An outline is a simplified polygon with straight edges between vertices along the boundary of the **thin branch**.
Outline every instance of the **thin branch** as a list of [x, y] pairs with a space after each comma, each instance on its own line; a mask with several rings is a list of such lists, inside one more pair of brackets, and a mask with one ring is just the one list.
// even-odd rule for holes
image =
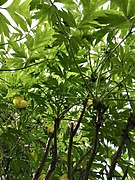
[[0, 78], [0, 80], [1, 80], [9, 85], [10, 85], [12, 84], [8, 82], [2, 78]]
[[[69, 56], [71, 52], [71, 54], [72, 58], [79, 73], [82, 78], [82, 80], [83, 80], [86, 87], [89, 91], [89, 92], [94, 100], [94, 96], [87, 82], [84, 77], [82, 71], [81, 73], [80, 67], [79, 67], [74, 55], [72, 44], [68, 35], [68, 34], [63, 27], [62, 23], [61, 22], [57, 12], [55, 10], [55, 14], [57, 19], [62, 31], [63, 31], [64, 34], [68, 41], [70, 53], [68, 50], [69, 49], [67, 49]], [[51, 0], [50, 1], [51, 5], [55, 7], [56, 9], [56, 7], [52, 2]]]
[[[16, 42], [23, 40], [25, 38], [26, 38], [27, 35], [30, 34], [31, 31], [39, 24], [41, 23], [39, 22], [38, 24], [34, 26], [23, 36], [19, 39], [13, 41]], [[3, 46], [9, 44], [9, 42], [5, 43], [1, 43], [0, 46]], [[10, 24], [13, 28], [15, 27]], [[19, 31], [20, 31], [20, 30], [19, 29]]]
[[135, 112], [132, 101], [130, 99], [129, 93], [127, 87], [125, 83], [126, 94], [127, 93], [128, 100], [132, 109], [133, 113], [135, 113]]
[[90, 52], [90, 48], [89, 46], [88, 55], [89, 64], [92, 74], [93, 72], [93, 70], [91, 60]]
[[127, 38], [129, 36], [134, 32], [132, 31], [135, 20], [135, 17], [133, 21], [133, 22], [127, 34], [120, 42], [121, 43], [119, 43], [115, 46], [113, 50], [111, 50], [109, 54], [102, 60], [101, 61], [97, 67], [96, 70], [97, 71], [100, 66], [100, 71], [99, 69], [98, 73], [99, 71], [98, 76], [96, 83], [96, 88], [98, 85], [99, 79], [101, 75], [103, 69], [108, 59], [116, 50]]
[[40, 164], [39, 168], [38, 168], [37, 172], [36, 172], [34, 177], [33, 180], [37, 180], [39, 177], [41, 173], [46, 162], [46, 161], [49, 151], [52, 139], [53, 139], [54, 135], [53, 133], [50, 138], [49, 138], [47, 143], [45, 152]]
[[[67, 162], [68, 170], [68, 176], [69, 180], [73, 179], [72, 178], [71, 173], [71, 162], [72, 164], [71, 160], [71, 156], [73, 143], [73, 139], [76, 134], [76, 133], [80, 126], [80, 124], [82, 120], [85, 113], [86, 107], [88, 101], [87, 97], [84, 102], [82, 111], [79, 118], [76, 126], [74, 130], [73, 127], [73, 123], [71, 123], [71, 129], [69, 142], [68, 153], [68, 164]], [[90, 95], [86, 96], [89, 97], [89, 96]]]
[[76, 165], [75, 166], [71, 174], [72, 177], [77, 170], [77, 168], [78, 168], [80, 164], [84, 159], [91, 151], [92, 150], [88, 150], [80, 159]]
[[[135, 101], [135, 99], [125, 99], [113, 98], [115, 99], [110, 98], [108, 99], [104, 99], [107, 101], [130, 101], [128, 100], [132, 101]], [[70, 97], [67, 96], [63, 98], [70, 99], [87, 99], [85, 98], [87, 97]], [[87, 98], [88, 99], [89, 99], [89, 97]]]
[[135, 101], [135, 99], [120, 99], [116, 98], [112, 99], [111, 98], [109, 99], [104, 99], [107, 101]]
[[48, 180], [53, 172], [56, 166], [57, 158], [57, 131], [59, 127], [60, 121], [60, 119], [59, 118], [55, 118], [54, 125], [54, 143], [52, 157], [51, 165], [45, 177], [45, 180]]
[[127, 176], [128, 172], [129, 166], [127, 166], [123, 176], [122, 179], [123, 180], [125, 180]]
[[91, 154], [89, 158], [89, 160], [86, 168], [85, 175], [83, 179], [84, 180], [88, 180], [89, 175], [91, 170], [92, 164], [94, 160], [98, 150], [99, 138], [99, 132], [103, 118], [104, 113], [107, 111], [108, 107], [104, 107], [104, 109], [100, 104], [100, 109], [98, 106], [96, 110], [97, 110], [96, 120], [94, 117], [93, 119], [95, 122], [95, 129], [94, 138], [94, 142], [92, 147]]
[[71, 122], [71, 127], [70, 136], [68, 149], [68, 153], [67, 164], [68, 172], [68, 176], [69, 180], [73, 179], [72, 178], [71, 173], [72, 162], [71, 161], [71, 155], [72, 151], [73, 139], [74, 135], [73, 137], [73, 128], [74, 124], [72, 123]]
[[[98, 174], [103, 175], [108, 175], [108, 173], [105, 173], [101, 171], [97, 171], [91, 170], [90, 173]], [[112, 177], [116, 178], [117, 177], [121, 177], [122, 179], [122, 176], [120, 175], [115, 175]], [[82, 171], [82, 169], [78, 169], [77, 171], [80, 171], [78, 172]], [[82, 180], [82, 178], [79, 179]], [[83, 171], [84, 171], [85, 170], [83, 170]], [[83, 176], [82, 175], [82, 177], [83, 177]]]
[[[25, 35], [21, 38], [14, 41], [15, 42], [21, 41], [22, 39], [26, 38], [27, 34]], [[8, 45], [10, 43], [8, 42], [6, 43], [1, 43], [0, 46]], [[10, 25], [11, 25], [11, 24], [10, 23]], [[14, 27], [13, 26], [13, 28], [14, 28]], [[29, 34], [29, 31], [28, 32]]]
[[75, 105], [73, 105], [69, 107], [64, 110], [59, 116], [60, 119], [63, 119], [65, 114]]
[[73, 131], [73, 135], [74, 137], [79, 127], [85, 113], [86, 108], [88, 100], [89, 95], [87, 95], [87, 97], [84, 102], [83, 108], [80, 116], [78, 120], [78, 122], [74, 130]]
[[101, 99], [101, 101], [105, 99], [117, 86], [118, 88], [118, 85], [124, 82], [128, 77], [134, 69], [133, 67], [132, 70], [128, 73], [130, 74], [126, 74], [128, 75], [124, 78], [122, 79], [124, 80], [122, 80], [115, 86], [108, 92], [105, 94], [104, 95]]
[[[116, 50], [127, 38], [127, 37], [133, 33], [133, 31], [132, 31], [135, 20], [135, 17], [133, 21], [133, 22], [128, 32], [124, 38], [116, 45], [112, 51], [110, 51], [110, 53], [104, 58], [106, 59], [102, 59], [104, 60], [100, 62], [97, 68], [97, 69], [101, 66], [99, 65], [103, 65], [101, 67], [101, 72], [105, 64], [108, 59]], [[104, 63], [103, 64], [103, 62], [104, 62]]]
[[135, 124], [134, 119], [131, 118], [133, 118], [131, 114], [130, 117], [129, 117], [125, 128], [123, 132], [125, 133], [123, 135], [122, 133], [120, 144], [117, 151], [116, 152], [113, 157], [109, 172], [108, 177], [107, 175], [107, 180], [112, 180], [113, 175], [115, 168], [116, 164], [118, 160], [121, 155], [122, 151], [126, 141], [127, 140], [129, 139], [128, 135], [129, 131], [135, 127]]
[[94, 142], [92, 151], [89, 159], [85, 173], [84, 179], [82, 180], [88, 180], [89, 175], [93, 161], [96, 155], [97, 151], [98, 143], [98, 139], [100, 126], [98, 123], [95, 128]]
[[21, 70], [26, 69], [30, 67], [35, 66], [41, 64], [45, 62], [45, 60], [41, 61], [37, 63], [36, 63], [26, 66], [20, 68], [12, 69], [0, 69], [0, 72], [6, 72], [4, 71], [8, 72], [12, 72]]
[[91, 95], [94, 100], [94, 96], [87, 82], [84, 77], [82, 71], [81, 73], [80, 67], [79, 67], [74, 55], [71, 41], [69, 40], [71, 39], [68, 39], [70, 51], [71, 54], [77, 69], [78, 69], [78, 71], [83, 80], [86, 87], [89, 91], [89, 92]]

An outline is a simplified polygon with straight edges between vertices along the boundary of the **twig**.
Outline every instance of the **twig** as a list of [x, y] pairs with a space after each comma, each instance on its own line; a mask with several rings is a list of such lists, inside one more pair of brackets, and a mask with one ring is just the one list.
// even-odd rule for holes
[[126, 35], [120, 42], [121, 43], [119, 43], [115, 46], [113, 50], [111, 50], [109, 54], [102, 60], [101, 60], [96, 69], [96, 72], [100, 66], [99, 72], [98, 70], [99, 74], [98, 72], [98, 77], [96, 83], [96, 88], [98, 85], [98, 83], [103, 69], [108, 59], [116, 50], [127, 38], [129, 36], [134, 32], [132, 31], [135, 20], [135, 17], [133, 21], [133, 22], [130, 28], [129, 29], [128, 33]]
[[122, 179], [122, 180], [126, 180], [125, 179], [127, 176], [128, 171], [129, 167], [130, 166], [127, 166], [123, 176]]
[[84, 159], [91, 151], [92, 150], [88, 150], [80, 159], [74, 168], [71, 174], [71, 176], [73, 176], [75, 172], [76, 172], [78, 167], [79, 167], [80, 164]]
[[118, 85], [124, 82], [128, 77], [134, 69], [133, 67], [130, 72], [129, 72], [125, 78], [122, 79], [124, 80], [122, 80], [115, 86], [108, 92], [106, 94], [105, 93], [103, 97], [101, 97], [101, 101], [103, 101], [115, 88], [119, 86]]
[[6, 72], [4, 71], [8, 72], [12, 72], [21, 70], [26, 69], [30, 67], [38, 65], [45, 62], [45, 60], [44, 60], [42, 61], [41, 61], [37, 63], [36, 63], [26, 66], [20, 68], [12, 69], [0, 69], [0, 72]]
[[[103, 58], [103, 61], [100, 62], [97, 68], [97, 69], [101, 66], [99, 65], [103, 65], [101, 67], [101, 72], [105, 64], [108, 59], [115, 51], [127, 38], [127, 37], [133, 33], [133, 31], [132, 31], [135, 20], [135, 17], [133, 21], [133, 22], [130, 28], [129, 29], [129, 30], [125, 37], [116, 45], [112, 51], [110, 51], [110, 52], [105, 58], [104, 60]], [[104, 61], [104, 64], [103, 62]]]
[[[31, 31], [39, 24], [40, 24], [40, 20], [39, 23], [34, 26], [23, 36], [23, 35], [22, 33], [22, 37], [19, 39], [13, 41], [16, 42], [23, 40], [25, 38], [26, 38], [27, 35], [30, 34]], [[9, 42], [5, 43], [0, 43], [0, 46], [3, 46], [9, 44]], [[15, 27], [11, 25], [11, 22], [10, 24], [14, 29]], [[19, 31], [20, 31], [20, 30], [19, 29]]]
[[[111, 99], [113, 98], [104, 99], [107, 101], [130, 101], [128, 100], [132, 101], [135, 101], [135, 99], [123, 99], [115, 98]], [[77, 97], [76, 97], [67, 96], [63, 98], [67, 99], [86, 99], [86, 97]], [[88, 98], [89, 100], [89, 97]]]
[[94, 96], [87, 82], [84, 77], [82, 72], [81, 71], [79, 66], [78, 65], [73, 52], [73, 47], [71, 42], [69, 38], [68, 39], [69, 45], [71, 56], [72, 54], [72, 58], [79, 73], [82, 78], [82, 80], [83, 80], [86, 87], [89, 91], [89, 92], [91, 95], [94, 100]]
[[133, 103], [130, 99], [129, 93], [127, 87], [125, 83], [125, 89], [127, 94], [128, 100], [130, 104], [130, 108], [131, 107], [134, 114], [135, 114], [135, 109], [134, 111]]
[[8, 84], [8, 86], [12, 84], [8, 82], [2, 78], [0, 78], [0, 80], [2, 80], [4, 82]]
[[89, 64], [91, 71], [92, 74], [93, 72], [93, 70], [91, 60], [90, 52], [90, 48], [89, 46], [88, 54], [88, 58]]
[[[108, 175], [108, 173], [105, 173], [101, 171], [98, 171], [90, 170], [90, 173], [98, 174], [103, 175]], [[122, 179], [122, 176], [120, 175], [114, 175], [113, 177], [117, 178], [115, 177], [121, 177]], [[80, 170], [83, 174], [84, 173], [84, 169], [82, 172], [82, 169], [80, 169], [76, 170], [80, 172]], [[82, 178], [80, 178], [80, 180], [84, 179]], [[82, 175], [81, 177], [83, 177]]]

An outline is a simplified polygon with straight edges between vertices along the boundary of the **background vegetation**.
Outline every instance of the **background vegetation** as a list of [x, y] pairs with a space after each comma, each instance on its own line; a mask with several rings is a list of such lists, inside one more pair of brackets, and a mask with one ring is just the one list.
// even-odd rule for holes
[[[60, 179], [89, 180], [104, 179], [135, 179], [135, 163], [134, 159], [135, 151], [135, 102], [135, 36], [134, 32], [135, 22], [135, 0], [51, 0], [24, 0], [26, 1], [14, 0], [7, 5], [5, 0], [0, 0], [0, 66], [0, 177], [4, 179], [15, 180]], [[29, 105], [17, 106], [14, 99], [19, 96], [23, 98]]]

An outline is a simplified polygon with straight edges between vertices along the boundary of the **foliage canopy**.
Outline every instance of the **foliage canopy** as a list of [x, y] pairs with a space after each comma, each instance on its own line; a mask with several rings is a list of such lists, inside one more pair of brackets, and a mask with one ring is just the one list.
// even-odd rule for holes
[[[135, 24], [135, 0], [38, 0], [24, 0], [26, 1], [14, 0], [8, 5], [5, 4], [7, 0], [1, 0], [0, 5], [0, 109], [0, 177], [8, 179], [34, 180], [41, 179], [64, 179], [86, 180], [105, 179], [109, 180], [114, 179], [123, 179], [127, 178], [131, 179], [135, 179], [135, 163], [134, 159], [135, 151], [135, 85], [135, 36], [134, 32]], [[19, 102], [14, 100], [17, 96], [22, 98]], [[19, 104], [17, 109], [16, 103], [26, 102], [23, 106]]]

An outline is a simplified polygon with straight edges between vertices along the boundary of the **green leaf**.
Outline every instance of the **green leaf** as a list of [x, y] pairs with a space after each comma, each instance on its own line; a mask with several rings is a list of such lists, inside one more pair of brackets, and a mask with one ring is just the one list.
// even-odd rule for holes
[[135, 15], [135, 0], [129, 0], [127, 10], [127, 15], [129, 19]]
[[119, 8], [120, 6], [120, 10], [125, 14], [123, 15], [127, 16], [127, 12], [128, 2], [130, 0], [112, 0], [113, 3], [114, 1], [115, 5], [116, 3]]
[[18, 14], [16, 12], [12, 11], [10, 12], [9, 10], [9, 13], [17, 25], [21, 27], [24, 31], [27, 31], [28, 30], [27, 27], [26, 21]]
[[83, 5], [83, 10], [84, 16], [90, 16], [95, 12], [98, 7], [102, 5], [106, 2], [108, 1], [106, 0], [98, 0], [94, 1], [90, 0], [81, 0], [81, 2]]
[[29, 23], [31, 23], [30, 19], [29, 6], [29, 2], [30, 4], [31, 0], [26, 0], [22, 3], [20, 5], [20, 0], [14, 0], [12, 4], [11, 5], [7, 7], [7, 10], [11, 16], [18, 26], [19, 26], [25, 31], [27, 31], [27, 23], [31, 24]]
[[12, 12], [17, 13], [20, 15], [24, 16], [26, 19], [29, 18], [30, 14], [29, 13], [29, 5], [31, 1], [32, 0], [26, 0], [22, 3], [20, 4], [21, 1], [19, 0], [14, 0], [12, 4], [11, 2], [11, 5], [7, 7], [7, 10], [10, 14], [11, 12], [14, 13]]
[[8, 38], [9, 36], [9, 29], [7, 25], [8, 23], [9, 25], [9, 22], [1, 12], [0, 13], [0, 22], [1, 26], [0, 24], [0, 30], [1, 34], [4, 33]]
[[0, 0], [0, 6], [1, 6], [8, 1], [6, 0]]
[[65, 25], [68, 25], [70, 27], [76, 27], [75, 19], [74, 18], [71, 12], [69, 11], [67, 12], [63, 10], [64, 11], [59, 11], [59, 14], [62, 19], [63, 17], [63, 23], [64, 21]]
[[30, 11], [36, 8], [40, 3], [40, 1], [35, 0], [31, 0], [30, 5]]
[[98, 16], [98, 12], [97, 15], [97, 16], [98, 17], [94, 18], [98, 23], [102, 24], [106, 24], [108, 26], [113, 27], [117, 27], [123, 24], [128, 22], [126, 17], [118, 13], [116, 12], [118, 11], [109, 11], [103, 10], [105, 11], [101, 11]]
[[[12, 42], [10, 41], [9, 43], [12, 47], [13, 49], [16, 53], [16, 57], [19, 57], [26, 58], [27, 56], [25, 52], [25, 49], [23, 44], [20, 45], [20, 46], [16, 43], [18, 42]], [[15, 55], [15, 54], [14, 53], [14, 55]]]

